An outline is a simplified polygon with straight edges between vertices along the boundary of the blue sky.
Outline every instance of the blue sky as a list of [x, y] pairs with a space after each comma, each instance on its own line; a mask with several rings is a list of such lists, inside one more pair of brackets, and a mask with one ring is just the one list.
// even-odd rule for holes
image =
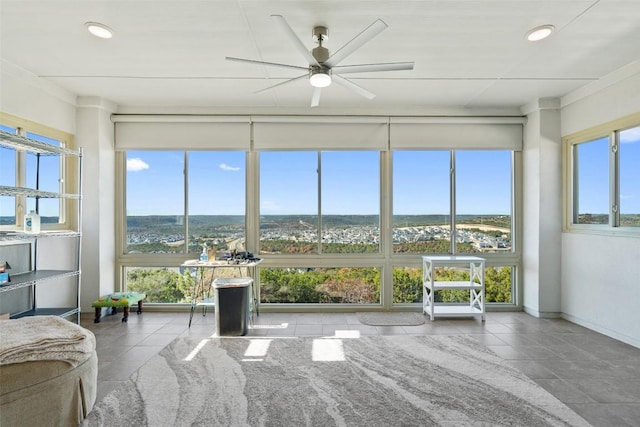
[[621, 213], [626, 214], [640, 213], [640, 126], [632, 129], [624, 131], [620, 133], [620, 155], [621, 161], [620, 170], [620, 180], [621, 184], [620, 193], [620, 197]]
[[[607, 213], [609, 209], [609, 154], [608, 138], [602, 138], [586, 143], [577, 145], [579, 161], [582, 166], [578, 172], [579, 198], [579, 213]], [[620, 213], [625, 214], [640, 213], [640, 127], [620, 132], [620, 142], [619, 146], [621, 163], [620, 168]]]
[[[59, 156], [55, 155], [40, 155], [40, 170], [39, 189], [43, 191], [59, 192], [60, 188], [58, 179], [60, 171], [59, 163]], [[0, 147], [0, 185], [13, 186], [16, 184], [15, 177], [15, 150]], [[59, 199], [40, 199], [38, 210], [45, 216], [58, 216], [59, 208]], [[30, 188], [36, 188], [36, 180], [37, 160], [35, 155], [29, 154], [26, 161], [27, 175], [26, 187]], [[0, 216], [14, 216], [14, 198], [10, 197], [0, 197]], [[27, 133], [28, 137], [48, 144], [59, 145], [59, 141], [36, 134]], [[26, 212], [36, 209], [36, 203], [34, 198], [27, 198]], [[0, 125], [0, 129], [14, 133], [15, 129], [6, 126]]]
[[[318, 177], [318, 154], [311, 151], [293, 152], [265, 152], [260, 155], [260, 202], [262, 214], [317, 214]], [[350, 151], [322, 152], [322, 214], [379, 214], [379, 156], [377, 152]], [[183, 190], [182, 185], [183, 156], [181, 152], [166, 152], [141, 151], [128, 153], [127, 215], [179, 215], [182, 211]], [[243, 152], [192, 152], [189, 158], [190, 215], [244, 214], [244, 192], [245, 163]], [[449, 212], [449, 152], [394, 152], [395, 186], [395, 214], [440, 214]], [[511, 153], [504, 151], [470, 151], [457, 153], [458, 212], [462, 214], [471, 213], [508, 214], [510, 210]]]

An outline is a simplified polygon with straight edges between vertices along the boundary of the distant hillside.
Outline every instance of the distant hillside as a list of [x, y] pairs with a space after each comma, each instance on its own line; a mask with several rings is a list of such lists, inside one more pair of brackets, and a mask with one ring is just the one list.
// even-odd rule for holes
[[[127, 231], [132, 232], [142, 232], [181, 233], [184, 227], [183, 217], [178, 215], [149, 215], [145, 216], [127, 216]], [[231, 227], [235, 229], [239, 227], [244, 227], [245, 217], [241, 215], [189, 215], [189, 222], [190, 232], [197, 232], [204, 228]], [[260, 227], [264, 229], [282, 227], [315, 227], [318, 222], [318, 215], [260, 215]], [[379, 215], [322, 215], [323, 227], [379, 226]], [[446, 215], [393, 215], [393, 227], [413, 227], [450, 224], [450, 217]], [[457, 215], [457, 223], [490, 226], [509, 229], [511, 225], [511, 217], [507, 215], [487, 215]], [[584, 214], [579, 216], [579, 224], [608, 224], [608, 214]], [[640, 214], [621, 214], [621, 223], [625, 226], [640, 227]], [[10, 226], [16, 224], [15, 216], [0, 216], [0, 226]], [[45, 216], [41, 218], [42, 224], [53, 224], [58, 222], [58, 216]]]
[[[0, 225], [15, 225], [16, 221], [15, 216], [0, 216]], [[55, 224], [59, 222], [59, 220], [58, 216], [41, 216], [41, 223], [44, 224]]]
[[[178, 215], [148, 215], [144, 216], [127, 216], [127, 226], [129, 230], [164, 227], [183, 227], [183, 217]], [[322, 215], [323, 226], [334, 227], [361, 226], [379, 226], [379, 215]], [[189, 227], [208, 226], [206, 227], [233, 226], [244, 224], [245, 217], [241, 215], [189, 215]], [[448, 215], [394, 215], [393, 222], [394, 227], [405, 227], [449, 224], [450, 220]], [[317, 224], [318, 219], [317, 215], [260, 215], [260, 222], [262, 226], [269, 226], [269, 224], [280, 226], [288, 223], [301, 223], [311, 225]], [[500, 227], [510, 227], [510, 216], [484, 215], [458, 215], [457, 221], [462, 224], [477, 224], [492, 225]], [[0, 225], [10, 225], [15, 224], [15, 216], [0, 216]], [[42, 217], [42, 223], [54, 223], [58, 222], [58, 217]], [[633, 215], [628, 217], [635, 217], [640, 224], [640, 216]]]

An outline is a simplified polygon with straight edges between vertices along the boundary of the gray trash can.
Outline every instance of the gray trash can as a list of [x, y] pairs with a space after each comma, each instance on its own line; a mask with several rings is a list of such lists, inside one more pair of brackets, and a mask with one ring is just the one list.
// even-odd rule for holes
[[216, 332], [218, 336], [241, 336], [246, 335], [248, 331], [249, 315], [249, 295], [250, 286], [253, 282], [253, 278], [240, 277], [242, 278], [218, 278], [214, 280], [215, 316]]

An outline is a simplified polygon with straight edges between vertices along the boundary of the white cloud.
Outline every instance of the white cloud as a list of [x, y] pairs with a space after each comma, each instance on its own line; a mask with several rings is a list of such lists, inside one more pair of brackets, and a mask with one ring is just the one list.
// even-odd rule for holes
[[234, 171], [239, 171], [240, 169], [241, 168], [237, 167], [230, 166], [224, 163], [221, 163], [219, 166], [220, 169], [227, 171], [231, 171], [236, 172]]
[[620, 132], [620, 141], [621, 143], [625, 143], [640, 142], [640, 127], [637, 127], [629, 129]]
[[136, 172], [144, 170], [149, 169], [149, 164], [139, 158], [130, 158], [132, 159], [127, 159], [127, 171], [132, 172]]

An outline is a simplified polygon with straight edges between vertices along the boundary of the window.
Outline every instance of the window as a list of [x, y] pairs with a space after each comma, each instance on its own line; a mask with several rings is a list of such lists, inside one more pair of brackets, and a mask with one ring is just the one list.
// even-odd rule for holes
[[[485, 271], [485, 302], [490, 303], [513, 303], [513, 287], [515, 283], [514, 276], [515, 268], [511, 266], [486, 266]], [[393, 279], [394, 289], [393, 300], [394, 304], [421, 303], [423, 298], [422, 287], [423, 273], [422, 268], [406, 267], [394, 267], [393, 272]], [[469, 302], [469, 291], [449, 290], [435, 292], [436, 302]], [[437, 280], [469, 280], [469, 273], [448, 268], [437, 268], [435, 272]]]
[[184, 214], [184, 180], [185, 152], [171, 151], [127, 151], [126, 164], [126, 232], [127, 240], [126, 253], [184, 253], [186, 244]]
[[193, 254], [202, 252], [202, 246], [206, 245], [212, 255], [214, 250], [219, 256], [230, 250], [246, 250], [245, 237], [245, 194], [246, 180], [245, 153], [238, 151], [198, 151], [188, 153], [188, 221], [190, 238], [188, 252]]
[[[494, 264], [511, 264], [510, 260], [502, 258], [513, 256], [512, 246], [513, 164], [513, 150], [461, 150], [451, 151], [427, 150], [421, 151], [393, 151], [393, 253], [398, 254], [443, 254], [486, 253], [493, 257]], [[422, 269], [406, 265], [397, 260], [393, 269], [393, 304], [422, 303]], [[486, 268], [486, 301], [494, 303], [513, 303], [514, 268], [509, 265]], [[437, 298], [446, 298], [450, 301], [464, 302], [464, 292], [448, 291], [451, 295], [438, 293]], [[451, 236], [452, 218], [455, 214], [455, 241], [452, 246]]]
[[575, 178], [574, 191], [577, 196], [574, 208], [574, 224], [609, 224], [609, 193], [608, 189], [609, 183], [609, 137], [597, 139], [574, 145], [574, 174]]
[[[17, 185], [16, 180], [16, 170], [17, 154], [15, 150], [5, 147], [0, 147], [0, 186], [7, 186], [12, 187]], [[0, 196], [0, 226], [14, 226], [17, 224], [16, 219], [16, 206], [15, 197], [9, 196]], [[0, 125], [0, 130], [12, 133], [16, 133], [16, 129], [4, 125]]]
[[[0, 147], [0, 185], [5, 186], [16, 186], [16, 151], [10, 148], [4, 147]], [[14, 128], [0, 124], [0, 130], [13, 134], [14, 134], [18, 131]]]
[[[243, 152], [198, 152], [158, 151], [129, 151], [126, 160], [126, 228], [127, 242], [126, 253], [200, 253], [204, 244], [209, 249], [223, 253], [230, 249], [244, 249], [244, 231], [245, 219], [244, 211], [245, 197], [245, 161]], [[188, 222], [185, 210], [185, 193], [187, 197]], [[186, 163], [188, 173], [185, 178], [184, 172]]]
[[260, 154], [260, 254], [370, 253], [379, 253], [379, 231], [380, 188], [379, 181], [379, 153], [370, 151], [312, 152], [307, 151], [293, 152], [264, 152]]
[[260, 268], [261, 302], [266, 303], [328, 303], [351, 304], [378, 304], [380, 300], [380, 270], [376, 268], [322, 267], [306, 268]]
[[464, 150], [455, 152], [456, 222], [456, 253], [487, 252], [495, 253], [510, 251], [512, 247], [511, 239], [512, 169], [512, 153], [508, 151], [489, 150], [483, 151]]
[[567, 185], [567, 227], [573, 230], [638, 234], [640, 227], [640, 150], [640, 116], [638, 114], [564, 138], [566, 161], [569, 169]]
[[[62, 174], [64, 157], [55, 155], [38, 155], [27, 152], [26, 167], [26, 185], [27, 187], [49, 192], [60, 193], [64, 192]], [[60, 222], [60, 213], [62, 205], [62, 200], [54, 198], [43, 198], [39, 199], [27, 198], [26, 203], [26, 212], [33, 210], [39, 212], [42, 224]], [[26, 137], [55, 146], [61, 146], [61, 141], [34, 133], [26, 132]]]
[[139, 150], [124, 153], [125, 168], [126, 243], [123, 256], [119, 259], [124, 271], [125, 289], [147, 293], [149, 302], [158, 303], [184, 303], [190, 301], [191, 281], [179, 267], [185, 258], [196, 258], [205, 246], [210, 257], [221, 257], [231, 250], [245, 250], [245, 222], [246, 156], [244, 151], [171, 151]]
[[[322, 255], [363, 254], [380, 254], [380, 153], [376, 151], [295, 151], [260, 152], [260, 255], [265, 256], [294, 254], [308, 256], [316, 262]], [[380, 268], [353, 266], [336, 266], [334, 261], [325, 261], [314, 267], [302, 266], [300, 262], [289, 262], [285, 268], [260, 268], [261, 301], [266, 303], [297, 304], [323, 303], [346, 304], [380, 304]]]
[[395, 151], [393, 157], [393, 253], [449, 253], [451, 249], [451, 151]]
[[[56, 193], [65, 193], [65, 188], [74, 188], [71, 181], [65, 184], [65, 156], [46, 154], [37, 154], [27, 151], [17, 151], [10, 148], [0, 147], [0, 186], [16, 186]], [[67, 207], [75, 201], [53, 197], [41, 198], [18, 196], [0, 196], [0, 226], [15, 228], [22, 226], [23, 215], [33, 210], [37, 211], [40, 215], [43, 229], [62, 228], [67, 220], [65, 213]], [[22, 135], [33, 140], [60, 147], [70, 147], [71, 136], [62, 132], [4, 114], [2, 120], [7, 122], [0, 124], [0, 129], [6, 132]]]
[[322, 244], [321, 249], [323, 253], [378, 253], [380, 240], [379, 231], [380, 188], [379, 181], [379, 153], [368, 151], [357, 152], [353, 151], [342, 151], [338, 152], [321, 152], [321, 196]]
[[150, 303], [187, 303], [191, 302], [191, 298], [194, 287], [194, 277], [187, 271], [183, 271], [179, 268], [173, 267], [126, 267], [124, 270], [127, 290], [133, 292], [140, 292], [146, 294], [145, 302]]
[[[512, 152], [504, 150], [489, 150], [479, 151], [466, 150], [462, 151], [399, 151], [393, 152], [393, 253], [497, 253], [512, 251], [511, 235], [512, 225]], [[455, 197], [455, 249], [451, 245], [451, 197]], [[455, 177], [451, 173], [452, 155], [455, 155]]]
[[265, 152], [260, 154], [260, 254], [317, 254], [319, 249], [318, 240], [318, 154], [314, 152]]
[[620, 226], [627, 226], [640, 227], [640, 125], [636, 127], [619, 132], [619, 162], [620, 166], [619, 181]]
[[[298, 310], [322, 310], [326, 305], [384, 307], [421, 305], [422, 273], [419, 261], [422, 254], [482, 253], [491, 269], [487, 274], [487, 302], [519, 305], [515, 300], [520, 254], [512, 248], [513, 208], [518, 206], [514, 181], [522, 133], [522, 125], [496, 124], [421, 123], [396, 130], [388, 120], [352, 118], [321, 118], [253, 117], [234, 143], [225, 138], [226, 123], [235, 128], [228, 117], [223, 124], [213, 117], [176, 118], [176, 122], [135, 122], [129, 117], [116, 124], [116, 144], [119, 172], [117, 185], [123, 188], [118, 225], [122, 253], [118, 257], [119, 284], [126, 289], [145, 291], [155, 303], [190, 303], [190, 279], [180, 267], [186, 259], [196, 259], [204, 244], [219, 257], [232, 249], [247, 250], [262, 259], [255, 282], [259, 284], [260, 302]], [[178, 149], [179, 138], [187, 145]], [[446, 296], [463, 300], [463, 295]]]

